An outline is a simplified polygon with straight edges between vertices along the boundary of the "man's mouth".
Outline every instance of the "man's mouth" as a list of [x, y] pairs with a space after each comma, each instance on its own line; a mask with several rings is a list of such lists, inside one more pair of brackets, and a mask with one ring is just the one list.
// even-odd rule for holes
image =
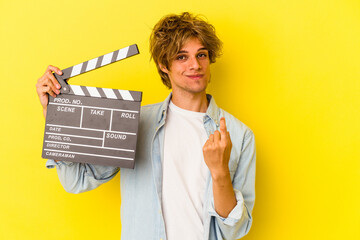
[[187, 75], [187, 77], [192, 79], [195, 80], [203, 78], [204, 75], [202, 74], [194, 74], [190, 75]]

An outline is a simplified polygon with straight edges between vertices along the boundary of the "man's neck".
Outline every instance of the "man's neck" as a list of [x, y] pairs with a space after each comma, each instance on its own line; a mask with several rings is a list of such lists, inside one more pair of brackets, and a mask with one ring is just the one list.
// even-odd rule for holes
[[207, 111], [208, 105], [208, 101], [206, 96], [206, 92], [196, 93], [197, 94], [187, 93], [182, 93], [174, 92], [173, 90], [172, 97], [172, 102], [177, 106], [183, 109], [196, 112], [201, 112], [205, 113]]

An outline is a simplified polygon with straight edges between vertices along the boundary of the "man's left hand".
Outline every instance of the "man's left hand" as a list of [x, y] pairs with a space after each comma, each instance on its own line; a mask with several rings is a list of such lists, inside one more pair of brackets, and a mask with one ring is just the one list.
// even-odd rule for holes
[[220, 121], [220, 131], [216, 130], [213, 134], [211, 134], [206, 142], [203, 147], [203, 151], [204, 159], [211, 173], [213, 179], [219, 177], [223, 177], [229, 173], [229, 169], [228, 164], [229, 162], [232, 145], [229, 132], [227, 131], [225, 119], [223, 116]]

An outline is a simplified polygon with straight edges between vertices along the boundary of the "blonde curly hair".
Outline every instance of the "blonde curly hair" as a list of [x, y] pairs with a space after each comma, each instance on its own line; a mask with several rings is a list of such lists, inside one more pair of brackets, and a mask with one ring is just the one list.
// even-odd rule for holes
[[214, 27], [198, 15], [194, 16], [193, 14], [186, 12], [178, 15], [172, 14], [163, 17], [154, 27], [150, 37], [150, 54], [156, 65], [162, 81], [165, 86], [171, 89], [171, 83], [167, 73], [163, 72], [160, 68], [160, 64], [168, 69], [171, 67], [171, 63], [172, 61], [181, 49], [186, 40], [193, 37], [198, 38], [203, 45], [208, 50], [209, 54], [210, 63], [214, 63], [221, 54], [222, 46], [222, 42], [216, 35]]

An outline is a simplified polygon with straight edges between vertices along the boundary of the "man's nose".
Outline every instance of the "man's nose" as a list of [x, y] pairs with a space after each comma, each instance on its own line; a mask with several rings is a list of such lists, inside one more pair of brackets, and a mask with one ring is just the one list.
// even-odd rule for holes
[[190, 69], [193, 70], [197, 70], [201, 69], [201, 64], [200, 66], [199, 59], [196, 57], [192, 57], [191, 59], [190, 57], [189, 63]]

